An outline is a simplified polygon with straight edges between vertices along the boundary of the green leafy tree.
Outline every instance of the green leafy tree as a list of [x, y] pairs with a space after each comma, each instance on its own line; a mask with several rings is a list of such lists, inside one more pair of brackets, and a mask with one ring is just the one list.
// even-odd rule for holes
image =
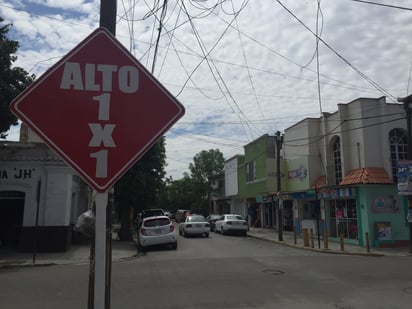
[[164, 188], [164, 181], [165, 173], [164, 168], [166, 163], [165, 144], [164, 138], [161, 138], [115, 185], [114, 190], [115, 207], [121, 224], [119, 235], [120, 240], [132, 241], [133, 233], [133, 222], [137, 213], [144, 209], [155, 208], [161, 207], [160, 203], [162, 194], [161, 193]]
[[[10, 25], [0, 26], [0, 138], [6, 138], [7, 136], [6, 132], [8, 131], [11, 125], [17, 125], [17, 117], [10, 111], [9, 106], [12, 100], [28, 86], [34, 81], [35, 77], [34, 75], [29, 76], [25, 70], [19, 67], [12, 67], [13, 64], [18, 58], [14, 55], [19, 47], [19, 42], [8, 39], [8, 34]], [[0, 25], [4, 21], [0, 16]]]
[[217, 180], [219, 174], [223, 171], [224, 165], [225, 160], [223, 154], [217, 149], [211, 149], [207, 151], [204, 150], [194, 156], [193, 160], [194, 162], [189, 165], [189, 169], [191, 173], [191, 178], [193, 182], [195, 189], [203, 199], [204, 202], [202, 206], [204, 213], [206, 208], [211, 213], [211, 202], [212, 186]]
[[192, 180], [189, 175], [185, 173], [182, 179], [176, 180], [172, 180], [168, 181], [167, 188], [167, 195], [168, 207], [170, 210], [185, 209], [190, 209], [196, 211], [197, 206], [200, 201], [199, 196], [196, 191]]

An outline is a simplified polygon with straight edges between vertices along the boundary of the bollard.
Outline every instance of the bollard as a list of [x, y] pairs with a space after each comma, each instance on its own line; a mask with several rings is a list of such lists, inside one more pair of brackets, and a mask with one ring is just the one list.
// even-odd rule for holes
[[365, 234], [366, 247], [368, 254], [370, 251], [369, 236], [367, 231]]
[[340, 247], [341, 251], [344, 251], [344, 240], [343, 233], [340, 233]]
[[310, 229], [310, 234], [311, 248], [314, 248], [314, 236], [313, 229]]
[[302, 234], [304, 243], [304, 247], [309, 247], [309, 243], [308, 230], [309, 229], [305, 228], [303, 229], [302, 230]]
[[326, 229], [324, 231], [324, 249], [328, 249], [328, 233]]
[[294, 228], [294, 243], [296, 246], [297, 242], [297, 235], [296, 228]]

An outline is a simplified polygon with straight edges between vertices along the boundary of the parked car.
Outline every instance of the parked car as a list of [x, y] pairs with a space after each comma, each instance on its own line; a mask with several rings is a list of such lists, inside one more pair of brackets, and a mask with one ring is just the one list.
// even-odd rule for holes
[[166, 216], [153, 216], [142, 219], [142, 223], [139, 229], [138, 234], [138, 250], [141, 252], [145, 252], [150, 246], [161, 245], [170, 245], [173, 249], [177, 250], [177, 238], [174, 225], [172, 221]]
[[201, 235], [208, 238], [210, 229], [210, 224], [208, 223], [203, 215], [187, 215], [184, 221], [179, 224], [179, 235], [187, 236], [190, 235]]
[[176, 211], [176, 215], [175, 216], [176, 222], [181, 222], [185, 221], [185, 217], [192, 212], [190, 211], [192, 210], [180, 209]]
[[215, 232], [218, 233], [218, 232], [222, 234], [222, 235], [231, 233], [235, 234], [236, 233], [246, 236], [249, 229], [248, 223], [246, 221], [242, 216], [234, 214], [224, 214], [221, 218], [215, 222]]
[[143, 210], [138, 216], [137, 221], [137, 227], [139, 228], [144, 218], [156, 216], [163, 216], [165, 215], [163, 209], [145, 209], [147, 210]]
[[223, 217], [221, 216], [223, 215], [217, 214], [213, 214], [209, 215], [206, 219], [206, 220], [210, 225], [210, 231], [215, 231], [215, 222]]

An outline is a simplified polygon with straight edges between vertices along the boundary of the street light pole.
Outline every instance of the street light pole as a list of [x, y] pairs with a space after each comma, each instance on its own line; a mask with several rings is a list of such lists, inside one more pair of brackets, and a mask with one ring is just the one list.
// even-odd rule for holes
[[[407, 125], [407, 145], [408, 143], [407, 152], [407, 158], [410, 162], [412, 159], [412, 129], [411, 124], [412, 126], [412, 95], [402, 98], [398, 98], [397, 100], [398, 102], [402, 102], [406, 113]], [[409, 232], [409, 253], [412, 253], [412, 222], [410, 218], [412, 214], [412, 195], [408, 195], [408, 210]]]
[[280, 151], [282, 147], [283, 139], [283, 135], [281, 135], [280, 131], [276, 131], [276, 148], [277, 154], [276, 152], [277, 172], [277, 180], [278, 202], [278, 239], [279, 241], [283, 241], [283, 217], [282, 210], [283, 204], [282, 206], [281, 187], [281, 181], [280, 160]]

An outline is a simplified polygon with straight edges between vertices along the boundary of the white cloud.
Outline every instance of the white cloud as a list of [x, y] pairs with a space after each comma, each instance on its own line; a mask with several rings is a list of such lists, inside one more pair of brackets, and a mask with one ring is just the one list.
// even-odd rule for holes
[[[167, 135], [168, 172], [176, 179], [181, 176], [196, 153], [206, 149], [219, 148], [227, 158], [243, 152], [243, 146], [263, 134], [283, 130], [306, 117], [318, 117], [321, 110], [331, 112], [336, 111], [338, 103], [346, 103], [358, 97], [378, 97], [383, 95], [340, 58], [337, 53], [389, 93], [388, 102], [406, 94], [411, 64], [412, 45], [408, 44], [412, 30], [412, 16], [409, 11], [365, 4], [347, 0], [321, 2], [323, 25], [322, 38], [333, 50], [319, 42], [319, 59], [322, 107], [318, 98], [316, 58], [311, 60], [316, 48], [316, 38], [274, 0], [240, 1], [236, 5], [248, 3], [233, 22], [233, 6], [229, 0], [209, 11], [196, 8], [186, 1], [169, 1], [156, 60], [155, 76], [185, 105], [186, 114]], [[20, 44], [18, 65], [39, 75], [68, 52], [94, 29], [98, 26], [100, 1], [39, 1], [0, 1], [0, 16], [14, 25], [11, 34]], [[116, 36], [151, 71], [158, 25], [153, 15], [160, 16], [161, 8], [153, 7], [155, 1], [139, 1], [133, 11], [123, 2], [118, 2]], [[312, 31], [316, 30], [317, 0], [304, 1], [284, 0], [283, 4]], [[196, 2], [200, 6], [212, 7], [217, 1]], [[194, 30], [181, 4], [185, 5], [193, 21]], [[201, 58], [217, 44], [206, 61]], [[392, 5], [405, 5], [404, 1], [391, 1]], [[192, 74], [190, 82], [186, 74]], [[187, 86], [181, 91], [185, 81]], [[199, 45], [201, 40], [204, 50]]]

